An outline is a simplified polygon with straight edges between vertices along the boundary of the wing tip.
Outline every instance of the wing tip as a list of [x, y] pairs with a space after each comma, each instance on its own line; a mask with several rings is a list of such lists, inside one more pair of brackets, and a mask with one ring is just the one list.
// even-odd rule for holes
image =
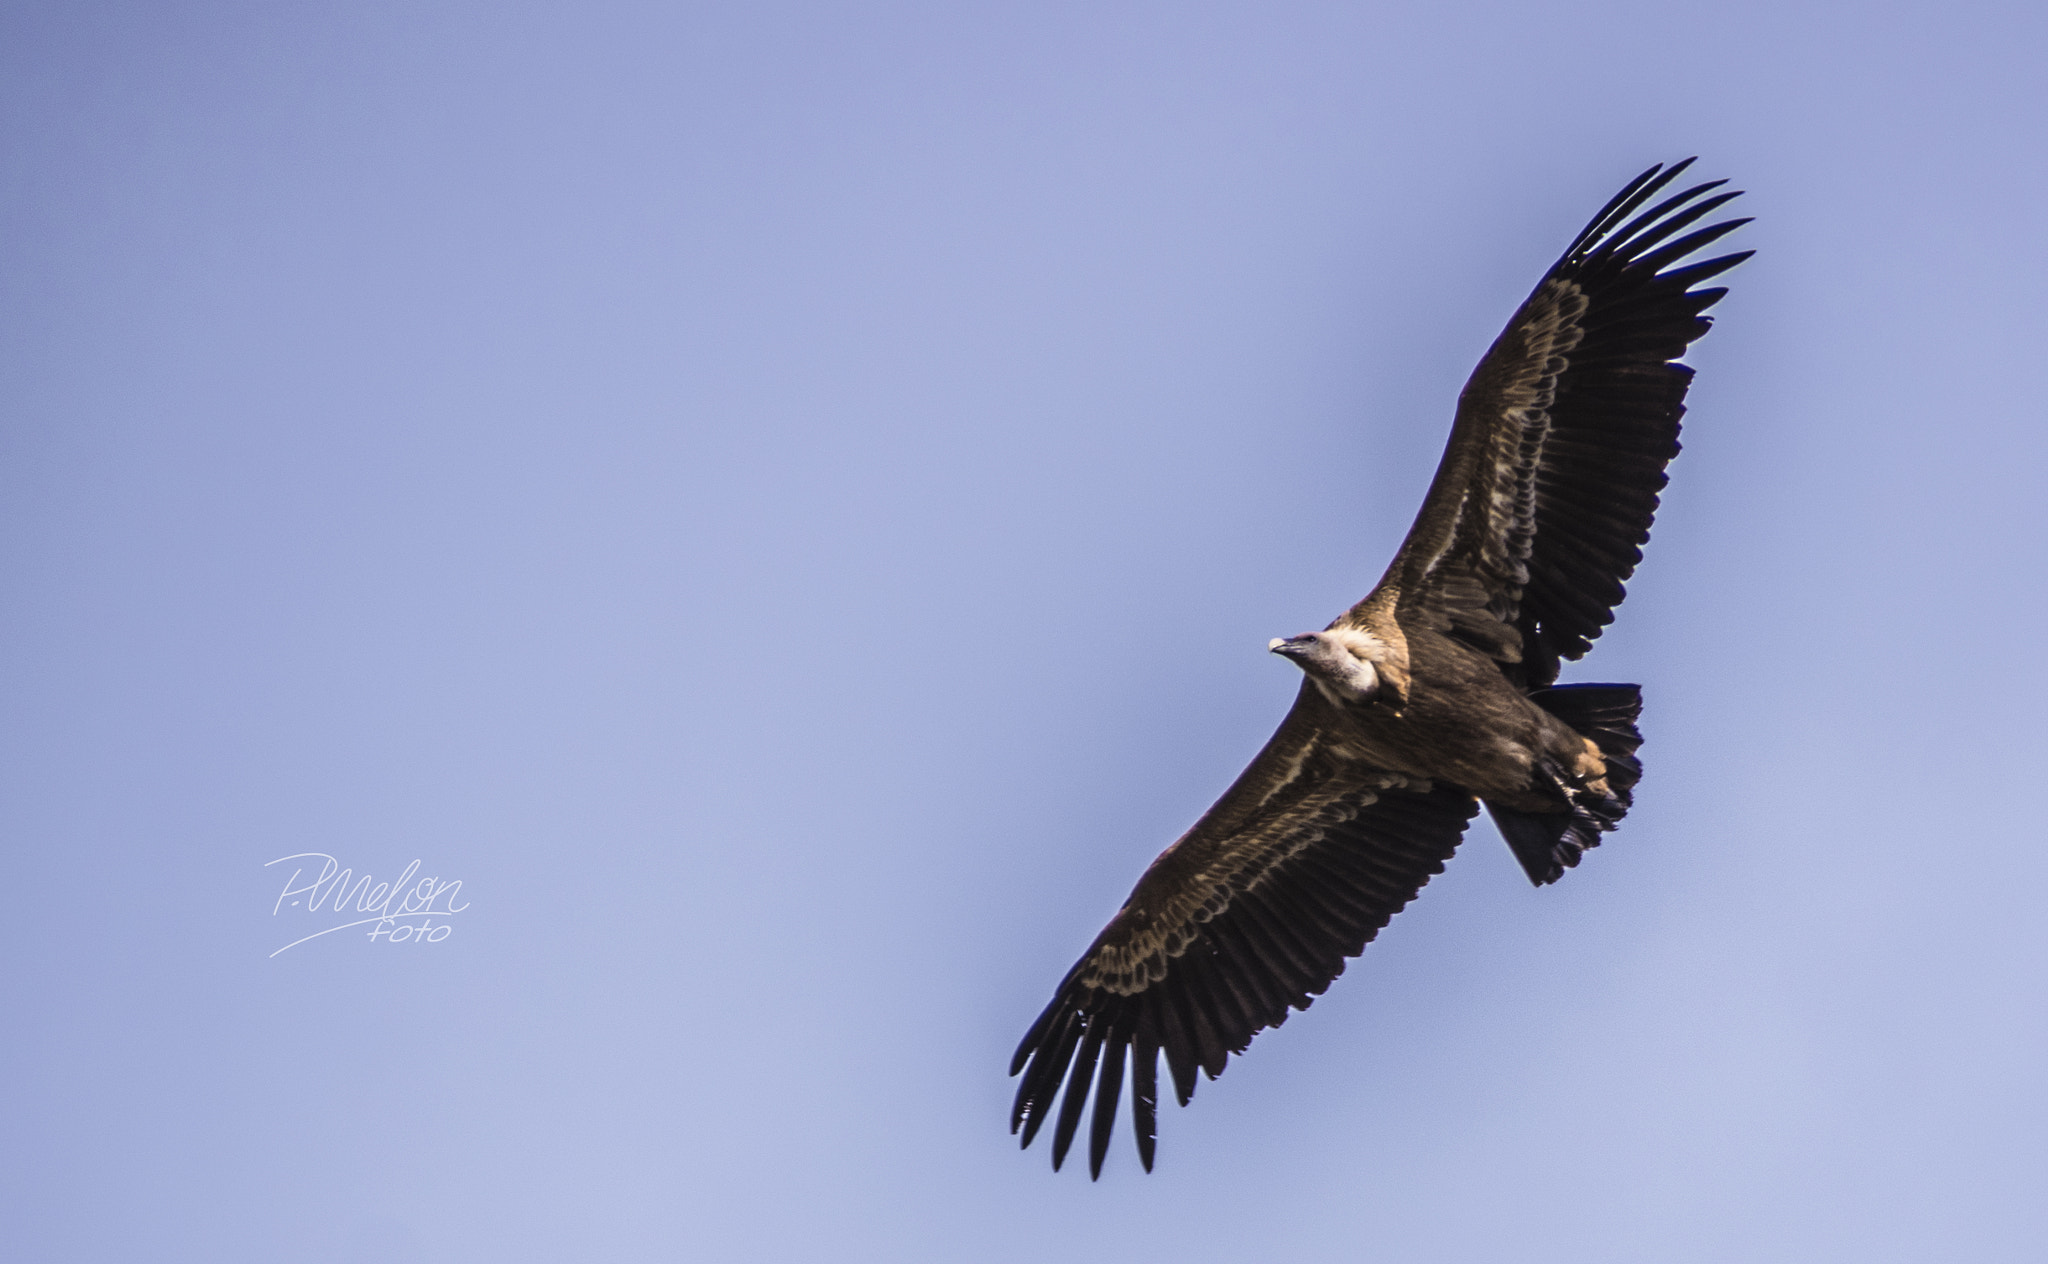
[[[1584, 226], [1544, 279], [1607, 258], [1618, 260], [1626, 267], [1671, 250], [1655, 251], [1658, 242], [1745, 193], [1742, 189], [1714, 193], [1729, 182], [1726, 178], [1704, 182], [1682, 191], [1638, 216], [1635, 212], [1697, 161], [1696, 155], [1668, 165], [1655, 164], [1629, 182]], [[1682, 240], [1692, 244], [1655, 264], [1653, 273], [1727, 233], [1751, 222], [1751, 216], [1717, 223]]]

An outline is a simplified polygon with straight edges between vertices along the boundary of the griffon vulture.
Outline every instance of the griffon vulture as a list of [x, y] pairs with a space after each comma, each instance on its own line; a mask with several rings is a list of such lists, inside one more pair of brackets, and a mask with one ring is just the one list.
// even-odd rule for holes
[[1025, 1146], [1052, 1119], [1054, 1168], [1067, 1156], [1093, 1090], [1089, 1167], [1099, 1176], [1127, 1073], [1138, 1154], [1149, 1172], [1155, 1157], [1158, 1058], [1163, 1054], [1180, 1103], [1192, 1099], [1198, 1069], [1213, 1077], [1261, 1031], [1311, 1003], [1445, 864], [1482, 802], [1532, 883], [1550, 884], [1623, 819], [1640, 774], [1637, 685], [1555, 683], [1561, 660], [1578, 660], [1609, 622], [1648, 537], [1693, 371], [1675, 361], [1711, 324], [1703, 314], [1726, 290], [1694, 287], [1747, 259], [1747, 252], [1678, 265], [1747, 220], [1687, 230], [1737, 195], [1704, 182], [1641, 210], [1690, 164], [1690, 160], [1639, 175], [1590, 221], [1522, 305], [1464, 387], [1441, 463], [1414, 524], [1377, 588], [1324, 629], [1270, 643], [1306, 675], [1294, 705], [1268, 744], [1207, 814], [1150, 865], [1119, 912], [1071, 970], [1017, 1049], [1010, 1073], [1022, 1073], [1011, 1122]]

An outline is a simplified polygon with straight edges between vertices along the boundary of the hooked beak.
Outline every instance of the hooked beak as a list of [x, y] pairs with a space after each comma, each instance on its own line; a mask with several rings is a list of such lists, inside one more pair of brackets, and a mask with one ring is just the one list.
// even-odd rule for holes
[[1305, 635], [1288, 638], [1273, 638], [1268, 645], [1269, 652], [1288, 657], [1294, 657], [1303, 651], [1313, 640], [1313, 634], [1303, 634]]

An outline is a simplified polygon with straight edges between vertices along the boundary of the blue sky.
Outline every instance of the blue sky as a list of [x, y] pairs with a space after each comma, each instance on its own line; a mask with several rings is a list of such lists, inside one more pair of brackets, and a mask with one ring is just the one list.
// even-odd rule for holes
[[[2048, 1235], [2041, 780], [2042, 491], [2048, 15], [2023, 5], [75, 5], [0, 10], [0, 873], [6, 881], [0, 1248], [52, 1261], [1038, 1260], [1047, 1256], [1358, 1261], [2027, 1260]], [[1534, 892], [1483, 820], [1444, 874], [1321, 999], [1163, 1120], [1159, 1172], [1143, 1177], [1122, 1131], [1099, 1185], [1005, 1133], [1013, 1044], [1149, 859], [1193, 820], [1266, 738], [1297, 683], [1265, 641], [1322, 625], [1375, 580], [1419, 504], [1468, 369], [1582, 221], [1642, 167], [1696, 152], [1758, 218], [1707, 340], [1665, 511], [1615, 628], [1568, 678], [1644, 683], [1647, 774], [1626, 827], [1556, 887]], [[415, 860], [467, 901], [432, 944], [307, 934], [268, 860], [311, 851], [388, 882]]]

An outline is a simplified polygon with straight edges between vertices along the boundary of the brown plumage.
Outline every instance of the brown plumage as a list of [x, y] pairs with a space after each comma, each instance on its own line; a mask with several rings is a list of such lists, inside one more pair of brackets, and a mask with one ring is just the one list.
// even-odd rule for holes
[[1027, 1147], [1058, 1104], [1052, 1165], [1062, 1164], [1093, 1094], [1089, 1168], [1099, 1176], [1128, 1067], [1137, 1147], [1146, 1170], [1153, 1166], [1160, 1055], [1183, 1106], [1193, 1095], [1198, 1067], [1212, 1078], [1261, 1031], [1309, 1004], [1446, 862], [1482, 801], [1534, 883], [1553, 882], [1624, 817], [1639, 776], [1636, 685], [1554, 685], [1561, 661], [1580, 658], [1610, 620], [1646, 541], [1676, 442], [1691, 370], [1674, 362], [1711, 324], [1703, 314], [1726, 290], [1693, 287], [1748, 258], [1746, 252], [1673, 267], [1747, 220], [1685, 231], [1736, 195], [1707, 182], [1641, 209], [1690, 165], [1690, 160], [1638, 176], [1594, 218], [1520, 308], [1463, 389], [1444, 458], [1409, 535], [1374, 591], [1322, 631], [1272, 642], [1307, 678], [1278, 732], [1221, 799], [1149, 867], [1123, 907], [1067, 976], [1016, 1052], [1011, 1074], [1022, 1073], [1011, 1124]]

